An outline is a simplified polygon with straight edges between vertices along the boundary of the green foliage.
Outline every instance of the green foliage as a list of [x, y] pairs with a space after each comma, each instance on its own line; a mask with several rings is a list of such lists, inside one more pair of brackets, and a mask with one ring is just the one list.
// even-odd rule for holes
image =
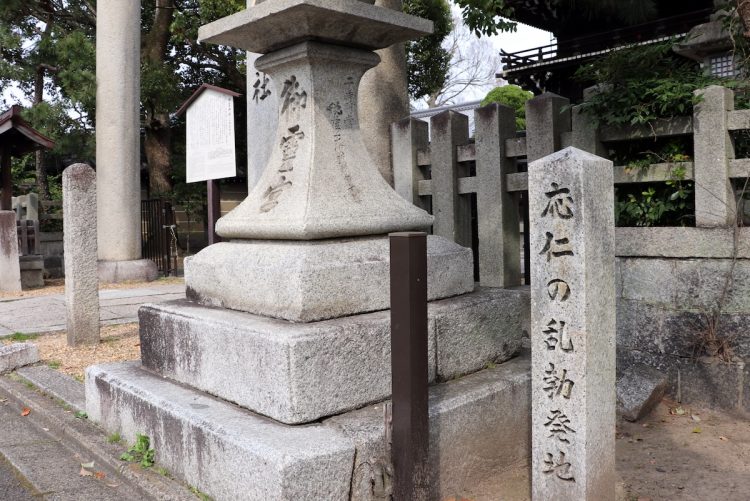
[[62, 365], [62, 363], [60, 361], [56, 360], [50, 360], [47, 364], [47, 366], [51, 368], [56, 370], [59, 369]]
[[533, 97], [533, 93], [529, 91], [525, 91], [521, 87], [514, 85], [508, 85], [500, 87], [496, 87], [489, 92], [481, 102], [481, 106], [485, 106], [491, 103], [500, 103], [515, 109], [516, 119], [516, 130], [525, 130], [526, 126], [525, 113], [525, 105], [527, 101]]
[[17, 332], [6, 338], [14, 342], [21, 342], [33, 340], [39, 337], [39, 334], [28, 334]]
[[599, 85], [599, 92], [582, 104], [583, 110], [599, 122], [611, 125], [648, 124], [659, 118], [690, 115], [695, 102], [694, 91], [713, 82], [712, 77], [705, 75], [696, 63], [674, 55], [672, 49], [675, 39], [660, 43], [611, 51], [607, 56], [579, 68], [574, 77], [579, 81]]
[[512, 32], [516, 30], [516, 23], [504, 19], [512, 16], [513, 12], [513, 8], [506, 5], [506, 0], [455, 0], [455, 2], [462, 10], [462, 16], [466, 24], [477, 36], [486, 35], [490, 36], [502, 32], [508, 31]]
[[120, 456], [121, 460], [129, 462], [139, 462], [142, 468], [148, 468], [154, 465], [155, 452], [153, 448], [150, 448], [150, 439], [147, 435], [137, 434], [136, 437], [136, 443]]
[[651, 183], [647, 185], [639, 183], [616, 186], [615, 216], [616, 226], [685, 226], [693, 223], [694, 205], [694, 185], [692, 181], [686, 181], [686, 168], [681, 162], [688, 162], [692, 158], [686, 153], [688, 146], [682, 139], [664, 141], [655, 151], [650, 150], [637, 152], [638, 143], [620, 147], [621, 151], [612, 151], [611, 158], [616, 165], [623, 165], [631, 171], [647, 171], [652, 163], [670, 164], [670, 179], [662, 183]]
[[190, 491], [194, 494], [202, 501], [212, 501], [212, 498], [206, 494], [201, 491], [197, 488], [193, 486], [189, 486]]
[[120, 443], [122, 440], [120, 433], [116, 432], [109, 435], [108, 434], [107, 441], [108, 443], [113, 444]]
[[406, 44], [407, 55], [408, 87], [410, 96], [414, 99], [419, 99], [437, 92], [444, 86], [450, 66], [451, 54], [441, 46], [444, 40], [454, 27], [451, 15], [450, 6], [447, 0], [404, 0], [403, 5], [404, 12], [431, 20], [434, 25], [433, 34]]
[[76, 418], [81, 419], [88, 419], [88, 415], [87, 412], [83, 411], [78, 411], [74, 414]]

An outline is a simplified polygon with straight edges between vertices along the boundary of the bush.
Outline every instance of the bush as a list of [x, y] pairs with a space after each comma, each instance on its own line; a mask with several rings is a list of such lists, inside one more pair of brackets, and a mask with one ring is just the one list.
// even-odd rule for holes
[[518, 86], [514, 85], [505, 85], [507, 86], [497, 87], [491, 90], [481, 102], [481, 106], [485, 106], [492, 103], [499, 103], [510, 107], [514, 109], [516, 114], [516, 126], [517, 130], [525, 130], [526, 126], [525, 113], [525, 103], [533, 97], [533, 93], [529, 91], [524, 90]]

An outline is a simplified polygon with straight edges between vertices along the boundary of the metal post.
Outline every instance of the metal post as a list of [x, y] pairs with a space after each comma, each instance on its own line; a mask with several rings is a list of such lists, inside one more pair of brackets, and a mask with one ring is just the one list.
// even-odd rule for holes
[[5, 148], [0, 147], [0, 188], [2, 192], [0, 196], [0, 210], [12, 210], [12, 188], [11, 165], [11, 159], [10, 148]]
[[220, 209], [220, 190], [217, 180], [208, 180], [207, 185], [208, 211], [208, 244], [212, 245], [221, 241], [221, 238], [216, 233], [215, 229], [216, 223], [221, 214]]
[[391, 352], [392, 356], [392, 459], [394, 471], [393, 495], [395, 501], [427, 501], [430, 497], [430, 475], [428, 461], [429, 424], [428, 417], [428, 374], [426, 233], [420, 232], [390, 233]]

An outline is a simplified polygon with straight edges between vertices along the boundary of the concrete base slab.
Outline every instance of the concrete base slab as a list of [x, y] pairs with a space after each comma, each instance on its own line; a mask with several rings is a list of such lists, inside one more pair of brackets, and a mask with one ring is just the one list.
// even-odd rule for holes
[[[139, 310], [142, 361], [145, 367], [159, 374], [205, 391], [282, 422], [292, 424], [307, 422], [363, 406], [389, 397], [391, 388], [390, 311], [384, 311], [304, 324], [297, 324], [229, 310], [200, 306], [188, 301], [174, 301], [157, 305], [146, 305]], [[482, 288], [473, 293], [429, 303], [428, 310], [429, 380], [447, 379], [482, 369], [489, 363], [499, 363], [509, 359], [520, 349], [524, 332], [528, 327], [528, 296], [525, 290]]]
[[[137, 432], [149, 435], [156, 451], [156, 459], [177, 477], [218, 500], [368, 500], [389, 499], [388, 487], [392, 470], [386, 450], [383, 403], [355, 411], [311, 425], [284, 425], [161, 378], [133, 363], [89, 367], [86, 376], [87, 410], [89, 417], [111, 433], [118, 432], [131, 441]], [[530, 382], [528, 357], [508, 362], [500, 366], [432, 387], [430, 395], [431, 459], [436, 494], [430, 499], [441, 499], [464, 490], [489, 474], [527, 460], [530, 453]]]
[[0, 373], [11, 371], [20, 367], [38, 362], [39, 358], [38, 349], [36, 345], [29, 343], [15, 343], [8, 345], [0, 346]]
[[[207, 305], [216, 306], [297, 322], [309, 322], [386, 309], [390, 307], [390, 258], [388, 236], [311, 241], [265, 241], [257, 240], [224, 242], [210, 246], [185, 261], [185, 279], [188, 299]], [[428, 264], [428, 298], [432, 300], [463, 294], [474, 290], [472, 251], [440, 237], [429, 236], [427, 244]]]
[[158, 276], [158, 269], [156, 263], [150, 260], [144, 259], [139, 260], [123, 261], [98, 261], [98, 275], [100, 283], [117, 283], [129, 281], [154, 281]]
[[44, 286], [44, 257], [40, 255], [19, 256], [20, 272], [22, 289], [25, 290], [37, 288]]

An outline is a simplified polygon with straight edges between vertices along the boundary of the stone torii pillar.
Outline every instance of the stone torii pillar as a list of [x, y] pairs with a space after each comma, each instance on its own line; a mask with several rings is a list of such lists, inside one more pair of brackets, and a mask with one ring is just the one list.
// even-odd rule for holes
[[140, 174], [140, 28], [141, 4], [139, 0], [99, 0], [97, 12], [97, 39], [96, 54], [97, 76], [96, 151], [97, 177], [97, 236], [100, 280], [104, 282], [119, 282], [129, 280], [154, 280], [157, 275], [156, 265], [152, 261], [142, 259], [141, 241]]

